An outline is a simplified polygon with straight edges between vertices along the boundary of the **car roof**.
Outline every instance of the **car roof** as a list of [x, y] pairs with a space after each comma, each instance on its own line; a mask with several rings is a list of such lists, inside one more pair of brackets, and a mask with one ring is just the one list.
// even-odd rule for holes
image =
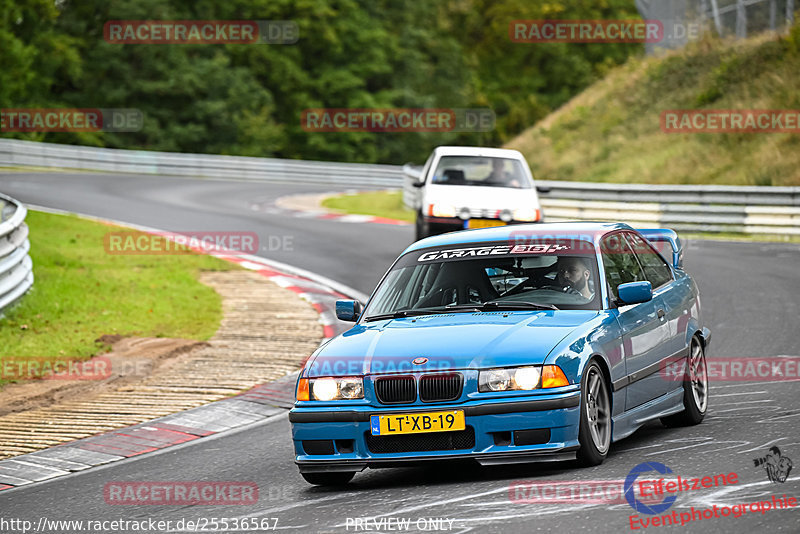
[[525, 160], [520, 152], [516, 150], [481, 147], [465, 146], [440, 146], [434, 149], [435, 153], [441, 156], [468, 156], [491, 157], [499, 157]]
[[608, 222], [566, 222], [555, 223], [512, 225], [490, 228], [460, 231], [426, 238], [410, 245], [403, 253], [434, 247], [443, 247], [455, 245], [489, 242], [502, 242], [534, 237], [545, 239], [572, 239], [591, 242], [596, 244], [602, 236], [616, 230], [634, 230], [628, 224]]

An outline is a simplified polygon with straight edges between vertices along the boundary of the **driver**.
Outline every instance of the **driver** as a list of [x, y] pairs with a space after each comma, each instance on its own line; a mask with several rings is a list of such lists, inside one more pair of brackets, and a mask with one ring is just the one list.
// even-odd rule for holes
[[570, 287], [576, 290], [585, 298], [589, 300], [594, 299], [594, 294], [591, 290], [589, 282], [591, 278], [591, 270], [584, 258], [572, 256], [565, 256], [559, 258], [556, 265], [557, 271], [556, 282], [565, 289]]
[[492, 184], [496, 184], [511, 187], [519, 188], [520, 186], [519, 180], [513, 177], [509, 173], [504, 170], [505, 164], [505, 160], [498, 158], [493, 158], [491, 163], [492, 167], [492, 172], [487, 177], [485, 181]]

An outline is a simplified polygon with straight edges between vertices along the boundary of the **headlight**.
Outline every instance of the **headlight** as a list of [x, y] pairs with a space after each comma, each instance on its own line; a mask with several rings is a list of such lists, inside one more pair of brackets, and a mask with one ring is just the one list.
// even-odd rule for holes
[[302, 379], [298, 382], [297, 395], [297, 400], [316, 400], [323, 401], [340, 400], [363, 399], [363, 379], [360, 377], [330, 378], [326, 378]]
[[441, 203], [430, 204], [429, 213], [430, 215], [436, 217], [451, 218], [455, 218], [457, 215], [457, 211], [455, 206], [447, 204]]
[[[530, 390], [546, 388], [560, 387], [570, 385], [563, 372], [558, 366], [550, 365], [546, 366], [532, 366], [513, 368], [502, 368], [479, 371], [479, 392], [487, 392], [522, 390]], [[543, 373], [545, 378], [544, 383], [541, 381]]]
[[514, 211], [513, 218], [517, 221], [535, 221], [539, 220], [539, 210], [534, 208], [521, 208]]

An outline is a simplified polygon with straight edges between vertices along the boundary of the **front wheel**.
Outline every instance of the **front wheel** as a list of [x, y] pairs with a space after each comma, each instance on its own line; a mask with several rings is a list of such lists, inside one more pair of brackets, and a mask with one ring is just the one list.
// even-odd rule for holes
[[581, 406], [580, 410], [579, 439], [580, 447], [577, 453], [577, 458], [580, 465], [585, 466], [593, 466], [601, 464], [607, 456], [611, 441], [611, 402], [607, 384], [603, 371], [597, 363], [592, 360], [585, 370], [581, 386]]
[[355, 476], [355, 472], [323, 472], [321, 473], [301, 473], [301, 476], [310, 484], [322, 486], [341, 486], [347, 484]]
[[704, 418], [708, 404], [708, 376], [706, 359], [703, 347], [699, 340], [695, 336], [691, 343], [689, 356], [687, 360], [687, 367], [683, 382], [684, 393], [683, 398], [684, 410], [676, 414], [661, 418], [661, 423], [668, 427], [689, 426], [699, 424]]

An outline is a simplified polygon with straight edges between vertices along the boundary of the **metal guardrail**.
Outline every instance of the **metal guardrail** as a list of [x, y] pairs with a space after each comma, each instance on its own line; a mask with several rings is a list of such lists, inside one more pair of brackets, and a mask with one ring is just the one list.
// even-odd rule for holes
[[234, 156], [191, 154], [127, 150], [63, 145], [4, 139], [0, 139], [0, 166], [23, 167], [41, 167], [129, 173], [185, 176], [262, 181], [285, 181], [336, 184], [348, 183], [357, 186], [376, 186], [399, 187], [403, 177], [401, 167], [390, 165], [356, 164]]
[[[546, 221], [555, 222], [581, 220], [600, 221], [624, 221], [635, 227], [665, 227], [680, 231], [699, 232], [722, 232], [755, 234], [800, 235], [800, 187], [714, 186], [616, 184], [537, 180], [536, 184], [540, 189], [539, 198]], [[420, 167], [405, 165], [404, 170], [403, 202], [413, 209], [419, 190], [410, 185], [420, 176]]]
[[30, 247], [28, 236], [28, 228], [24, 221], [28, 211], [20, 202], [0, 194], [0, 313], [20, 298], [32, 287], [34, 278], [32, 270], [32, 261], [29, 255]]
[[[538, 187], [550, 189], [539, 197], [547, 221], [581, 220], [624, 221], [636, 227], [662, 226], [684, 231], [721, 232], [800, 235], [800, 187], [719, 186], [618, 184], [536, 180]], [[0, 166], [61, 168], [98, 171], [239, 179], [259, 181], [291, 181], [334, 185], [344, 187], [372, 187], [403, 188], [404, 203], [412, 207], [419, 190], [410, 186], [417, 179], [421, 168], [410, 165], [402, 166], [320, 162], [247, 157], [151, 152], [73, 146], [0, 139]]]

